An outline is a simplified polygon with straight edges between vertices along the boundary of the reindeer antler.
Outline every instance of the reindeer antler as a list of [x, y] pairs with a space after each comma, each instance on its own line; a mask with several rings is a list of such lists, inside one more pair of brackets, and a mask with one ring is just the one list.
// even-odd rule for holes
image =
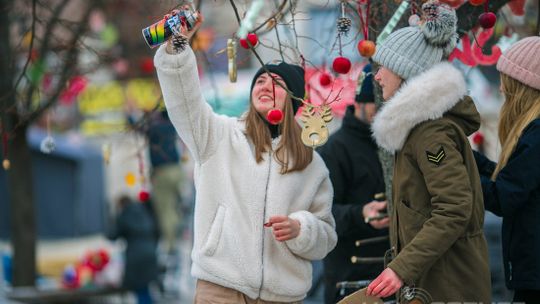
[[329, 123], [333, 118], [332, 114], [331, 113], [331, 108], [327, 105], [323, 105], [325, 106], [322, 106], [321, 118], [322, 118], [324, 122]]

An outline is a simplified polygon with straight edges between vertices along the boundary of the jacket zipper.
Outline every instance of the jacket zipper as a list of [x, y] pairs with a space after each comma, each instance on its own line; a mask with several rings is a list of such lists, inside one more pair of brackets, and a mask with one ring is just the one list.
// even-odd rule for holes
[[[269, 182], [271, 171], [271, 166], [272, 154], [271, 149], [268, 154], [269, 158], [268, 159], [269, 166], [268, 164], [268, 172], [265, 190], [265, 192], [263, 210], [263, 224], [265, 223], [266, 219], [266, 210], [268, 191]], [[261, 257], [261, 281], [258, 293], [258, 297], [256, 298], [260, 298], [260, 296], [263, 284], [264, 278], [264, 250], [265, 228], [262, 224], [261, 226], [262, 227], [262, 236]]]

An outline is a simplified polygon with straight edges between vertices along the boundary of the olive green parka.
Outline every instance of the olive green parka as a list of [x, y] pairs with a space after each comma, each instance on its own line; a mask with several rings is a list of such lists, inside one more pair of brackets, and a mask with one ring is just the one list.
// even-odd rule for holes
[[409, 79], [383, 107], [376, 117], [373, 126], [374, 137], [382, 148], [395, 153], [392, 200], [393, 204], [390, 228], [391, 245], [398, 254], [388, 265], [403, 281], [405, 287], [414, 287], [414, 294], [418, 297], [427, 297], [436, 302], [474, 302], [491, 303], [491, 289], [487, 247], [483, 232], [484, 209], [480, 178], [467, 136], [477, 130], [480, 124], [480, 118], [472, 99], [466, 95], [466, 84], [460, 72], [449, 63], [440, 63], [423, 73]]

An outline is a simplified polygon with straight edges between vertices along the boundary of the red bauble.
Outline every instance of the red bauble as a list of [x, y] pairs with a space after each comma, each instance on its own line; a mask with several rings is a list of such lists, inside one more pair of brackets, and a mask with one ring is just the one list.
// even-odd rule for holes
[[374, 55], [376, 48], [375, 44], [373, 41], [367, 40], [362, 40], [358, 43], [357, 48], [361, 56], [366, 57], [370, 57]]
[[153, 73], [154, 69], [154, 65], [153, 60], [151, 57], [145, 57], [140, 60], [140, 70], [145, 74], [149, 74]]
[[475, 132], [472, 138], [473, 143], [477, 145], [482, 145], [484, 142], [484, 135], [480, 132]]
[[279, 124], [282, 120], [283, 118], [283, 114], [281, 110], [277, 109], [271, 109], [267, 114], [267, 121], [272, 124], [275, 125]]
[[253, 47], [256, 47], [258, 44], [258, 38], [256, 34], [254, 33], [250, 33], [247, 35], [247, 39], [240, 39], [240, 41], [239, 41], [241, 46], [246, 49], [249, 49], [249, 45], [247, 41], [248, 39], [249, 41]]
[[350, 71], [351, 67], [351, 63], [349, 59], [344, 57], [336, 57], [333, 62], [333, 70], [338, 73], [342, 74], [346, 74]]
[[332, 79], [330, 75], [327, 73], [325, 72], [320, 75], [319, 80], [320, 84], [324, 87], [330, 85], [332, 81]]
[[483, 4], [484, 4], [485, 0], [469, 0], [469, 3], [474, 6], [479, 6]]
[[150, 194], [149, 192], [145, 190], [141, 190], [139, 193], [139, 200], [142, 202], [147, 202], [150, 198]]
[[497, 20], [497, 19], [496, 15], [492, 12], [484, 12], [486, 13], [482, 13], [479, 17], [479, 24], [480, 24], [482, 28], [488, 29], [493, 27], [495, 24]]

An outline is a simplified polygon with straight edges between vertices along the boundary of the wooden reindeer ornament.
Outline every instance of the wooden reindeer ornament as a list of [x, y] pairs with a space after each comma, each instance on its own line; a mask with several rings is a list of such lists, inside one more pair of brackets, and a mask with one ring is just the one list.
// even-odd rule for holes
[[300, 118], [304, 125], [302, 129], [301, 138], [305, 145], [314, 148], [324, 145], [327, 141], [329, 136], [329, 131], [327, 125], [332, 119], [332, 115], [330, 105], [324, 104], [319, 107], [319, 111], [315, 111], [316, 107], [310, 104], [306, 104], [304, 107]]

